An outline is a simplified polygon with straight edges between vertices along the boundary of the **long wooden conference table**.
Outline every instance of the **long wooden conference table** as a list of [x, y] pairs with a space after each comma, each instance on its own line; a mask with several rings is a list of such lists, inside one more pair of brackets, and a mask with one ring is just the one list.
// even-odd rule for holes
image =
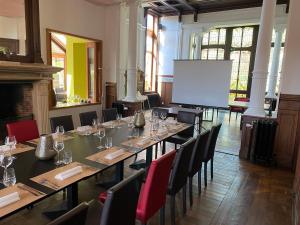
[[[64, 165], [59, 167], [54, 164], [54, 160], [42, 161], [35, 157], [35, 152], [37, 140], [20, 144], [17, 144], [16, 150], [21, 147], [21, 151], [15, 153], [16, 159], [11, 166], [15, 169], [17, 184], [6, 188], [0, 183], [0, 198], [12, 192], [18, 192], [20, 196], [20, 200], [4, 207], [0, 208], [0, 220], [47, 198], [64, 189], [67, 189], [67, 198], [64, 204], [58, 202], [61, 208], [57, 210], [50, 210], [44, 214], [52, 219], [70, 209], [78, 205], [78, 183], [112, 167], [117, 167], [115, 179], [116, 182], [121, 181], [123, 177], [124, 161], [129, 158], [143, 151], [146, 151], [146, 164], [150, 165], [152, 158], [152, 147], [161, 141], [190, 127], [190, 125], [176, 122], [171, 118], [163, 132], [159, 130], [155, 138], [151, 137], [150, 130], [149, 121], [146, 119], [146, 125], [143, 129], [139, 129], [140, 137], [129, 138], [129, 133], [133, 131], [128, 125], [128, 119], [124, 118], [121, 122], [119, 128], [110, 128], [112, 122], [116, 127], [116, 121], [109, 122], [103, 124], [106, 128], [106, 137], [112, 137], [113, 147], [108, 149], [97, 149], [100, 143], [98, 137], [93, 134], [87, 136], [79, 134], [76, 132], [68, 132], [64, 134], [65, 142], [65, 150], [71, 150], [73, 159], [72, 164]], [[61, 181], [54, 180], [54, 175], [77, 166], [83, 167], [81, 173]], [[107, 154], [118, 150], [123, 149], [125, 153], [110, 161], [103, 157]], [[1, 177], [4, 171], [1, 167], [0, 171]]]

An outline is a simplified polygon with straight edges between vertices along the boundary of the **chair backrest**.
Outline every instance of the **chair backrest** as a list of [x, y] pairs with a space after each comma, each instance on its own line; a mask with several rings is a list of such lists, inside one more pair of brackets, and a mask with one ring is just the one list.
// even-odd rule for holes
[[123, 117], [124, 115], [124, 104], [120, 102], [113, 102], [112, 104], [112, 108], [116, 108], [117, 109], [117, 113], [122, 115]]
[[153, 216], [165, 203], [166, 199], [166, 195], [170, 174], [171, 168], [176, 154], [175, 150], [164, 155], [158, 159], [153, 161], [152, 162], [149, 168], [146, 180], [143, 186], [140, 194], [139, 199], [137, 210], [137, 218], [143, 223], [141, 224], [146, 224], [147, 220]]
[[50, 118], [50, 120], [51, 132], [54, 133], [56, 129], [57, 126], [63, 126], [65, 131], [69, 131], [74, 130], [74, 126], [71, 114], [66, 116], [54, 117]]
[[222, 125], [221, 122], [220, 124], [214, 125], [211, 129], [209, 137], [207, 144], [206, 150], [205, 157], [204, 161], [208, 161], [213, 158], [215, 150], [215, 148], [219, 132]]
[[160, 95], [157, 93], [154, 92], [150, 93], [146, 93], [146, 97], [147, 96], [150, 107], [150, 108], [162, 106], [162, 101]]
[[107, 109], [104, 109], [102, 110], [103, 122], [107, 122], [109, 121], [116, 120], [117, 118], [117, 109], [115, 108], [111, 108]]
[[50, 225], [84, 225], [86, 220], [87, 215], [89, 206], [86, 202], [84, 202], [79, 205], [53, 221], [47, 224]]
[[83, 126], [92, 125], [94, 119], [97, 119], [97, 113], [96, 111], [92, 111], [90, 112], [84, 112], [79, 114], [80, 122], [82, 127]]
[[135, 174], [125, 179], [107, 191], [107, 197], [103, 209], [100, 222], [100, 225], [111, 225], [118, 224], [135, 225], [136, 211], [140, 190], [141, 183], [145, 172], [144, 170], [140, 170]]
[[155, 107], [155, 108], [152, 109], [152, 114], [157, 113], [159, 117], [160, 117], [162, 113], [166, 114], [168, 116], [169, 109], [168, 111], [168, 109], [160, 108]]
[[184, 143], [177, 152], [176, 155], [174, 165], [171, 174], [169, 185], [169, 191], [168, 189], [169, 194], [175, 194], [186, 184], [188, 175], [189, 173], [189, 164], [190, 162], [193, 149], [196, 140], [195, 138], [191, 138], [191, 139]]
[[193, 125], [187, 129], [179, 133], [179, 134], [183, 136], [192, 137], [194, 133], [194, 127], [196, 116], [196, 114], [192, 112], [180, 111], [178, 111], [177, 117], [177, 121], [180, 122]]
[[34, 120], [22, 120], [24, 121], [19, 121], [11, 123], [6, 124], [6, 125], [8, 136], [15, 136], [17, 142], [23, 142], [38, 138], [39, 137], [39, 133], [36, 121]]
[[199, 170], [204, 159], [206, 151], [206, 148], [210, 132], [211, 131], [206, 131], [198, 135], [195, 145], [194, 146], [194, 147], [189, 167], [189, 175], [192, 176], [196, 174]]

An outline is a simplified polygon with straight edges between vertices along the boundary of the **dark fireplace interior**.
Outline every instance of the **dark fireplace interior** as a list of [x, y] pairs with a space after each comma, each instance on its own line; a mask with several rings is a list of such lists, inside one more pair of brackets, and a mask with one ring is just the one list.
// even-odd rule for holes
[[1, 100], [0, 109], [0, 141], [4, 139], [7, 134], [6, 131], [6, 125], [7, 123], [25, 119], [33, 119], [32, 102], [32, 83], [0, 83], [0, 102]]

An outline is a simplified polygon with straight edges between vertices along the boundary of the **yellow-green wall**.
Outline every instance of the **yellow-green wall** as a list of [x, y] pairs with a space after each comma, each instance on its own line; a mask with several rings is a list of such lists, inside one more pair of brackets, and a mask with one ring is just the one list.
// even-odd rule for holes
[[79, 38], [70, 36], [66, 36], [67, 43], [66, 44], [67, 66], [67, 77], [68, 87], [67, 94], [68, 92], [68, 97], [78, 95], [81, 97], [79, 98], [87, 99], [87, 67], [86, 63], [87, 59], [86, 44], [89, 41]]

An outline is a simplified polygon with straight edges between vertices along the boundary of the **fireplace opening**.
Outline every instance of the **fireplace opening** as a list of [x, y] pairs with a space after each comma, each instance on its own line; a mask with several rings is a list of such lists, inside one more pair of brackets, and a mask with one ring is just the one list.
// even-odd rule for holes
[[1, 100], [0, 107], [0, 142], [7, 135], [6, 130], [6, 124], [12, 122], [25, 119], [31, 119], [33, 118], [32, 95], [32, 91], [33, 87], [31, 83], [0, 83], [0, 102]]

